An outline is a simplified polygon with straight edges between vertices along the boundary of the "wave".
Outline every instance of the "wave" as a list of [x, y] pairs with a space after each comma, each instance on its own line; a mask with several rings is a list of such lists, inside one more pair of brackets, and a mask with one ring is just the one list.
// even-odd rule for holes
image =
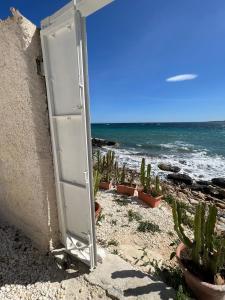
[[[206, 149], [196, 150], [198, 149], [181, 153], [166, 153], [162, 155], [152, 155], [144, 151], [142, 152], [138, 151], [134, 148], [127, 149], [123, 148], [114, 148], [115, 154], [119, 161], [121, 165], [125, 163], [129, 168], [139, 170], [140, 168], [141, 160], [143, 157], [146, 159], [146, 163], [151, 163], [152, 167], [153, 174], [157, 174], [164, 178], [168, 173], [161, 171], [158, 167], [158, 163], [167, 163], [178, 166], [181, 169], [180, 173], [185, 173], [192, 177], [193, 179], [198, 180], [200, 179], [209, 180], [216, 177], [224, 177], [225, 171], [225, 157], [218, 155], [210, 156]], [[166, 144], [166, 147], [174, 147], [174, 144]], [[186, 144], [184, 147], [192, 147], [193, 145]], [[104, 151], [111, 148], [105, 147]]]
[[[143, 150], [148, 150], [154, 153], [154, 151], [166, 152], [170, 151], [171, 152], [185, 152], [192, 152], [196, 151], [196, 146], [194, 145], [181, 142], [177, 141], [178, 142], [172, 143], [154, 144], [150, 142], [144, 143], [146, 144], [137, 143], [135, 146], [140, 148], [141, 146]], [[199, 150], [198, 148], [197, 151]], [[203, 150], [202, 148], [201, 150]]]

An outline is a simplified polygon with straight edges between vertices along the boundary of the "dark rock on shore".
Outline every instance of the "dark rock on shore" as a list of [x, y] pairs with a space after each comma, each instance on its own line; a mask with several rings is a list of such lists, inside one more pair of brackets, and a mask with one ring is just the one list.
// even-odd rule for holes
[[173, 166], [169, 164], [160, 163], [158, 166], [159, 169], [165, 171], [176, 173], [178, 173], [181, 169], [179, 167], [175, 166]]
[[210, 181], [202, 180], [198, 180], [200, 181], [195, 182], [199, 185], [207, 186], [212, 184], [212, 182]]
[[92, 146], [95, 147], [110, 146], [115, 146], [117, 143], [113, 141], [103, 140], [105, 139], [92, 138]]
[[207, 195], [209, 195], [215, 198], [220, 199], [225, 199], [225, 190], [222, 189], [211, 185], [210, 186], [210, 182], [209, 185], [203, 185], [196, 183], [195, 183], [191, 186], [191, 190], [194, 191], [196, 191], [201, 192]]
[[213, 184], [222, 188], [225, 188], [225, 178], [213, 178], [212, 181]]
[[189, 176], [185, 174], [168, 174], [167, 177], [167, 179], [172, 180], [175, 182], [179, 183], [183, 183], [187, 185], [192, 185], [193, 183], [193, 179]]

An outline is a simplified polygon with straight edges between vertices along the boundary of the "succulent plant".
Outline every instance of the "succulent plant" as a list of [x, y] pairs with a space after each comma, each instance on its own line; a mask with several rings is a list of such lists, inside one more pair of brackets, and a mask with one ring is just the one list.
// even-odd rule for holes
[[119, 162], [115, 161], [114, 166], [114, 177], [115, 183], [118, 183], [120, 180], [120, 173], [118, 163]]
[[98, 190], [99, 190], [99, 186], [101, 179], [101, 175], [98, 170], [95, 170], [93, 176], [93, 186], [94, 194], [94, 198], [96, 198]]
[[120, 184], [124, 184], [125, 183], [126, 173], [126, 166], [124, 163], [123, 165], [120, 176]]
[[160, 194], [160, 181], [159, 176], [156, 176], [155, 181], [155, 190], [157, 194]]
[[140, 182], [143, 188], [145, 185], [145, 158], [142, 158], [141, 166], [140, 173]]
[[182, 214], [183, 212], [181, 206], [178, 201], [173, 200], [173, 212], [174, 226], [180, 240], [184, 243], [187, 248], [191, 250], [191, 258], [195, 265], [205, 272], [207, 272], [213, 277], [224, 268], [225, 260], [225, 237], [217, 234], [215, 229], [217, 214], [217, 209], [215, 205], [211, 205], [207, 208], [205, 203], [199, 203], [196, 208], [194, 219], [193, 232], [193, 239], [191, 239], [185, 234], [184, 229], [182, 225]]
[[148, 163], [147, 168], [146, 176], [145, 181], [144, 190], [146, 193], [150, 193], [151, 191], [151, 165], [149, 164]]

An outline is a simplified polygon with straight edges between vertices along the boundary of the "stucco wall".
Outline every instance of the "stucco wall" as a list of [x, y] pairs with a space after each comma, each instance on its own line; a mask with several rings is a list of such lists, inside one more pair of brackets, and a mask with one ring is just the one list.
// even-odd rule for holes
[[44, 79], [37, 74], [36, 61], [36, 57], [41, 54], [39, 31], [34, 25], [16, 11], [12, 10], [13, 16], [4, 21], [0, 21], [0, 218], [6, 220], [17, 227], [23, 230], [26, 235], [30, 237], [39, 248], [45, 250], [53, 243], [56, 244], [59, 239], [56, 200], [51, 147], [45, 87]]

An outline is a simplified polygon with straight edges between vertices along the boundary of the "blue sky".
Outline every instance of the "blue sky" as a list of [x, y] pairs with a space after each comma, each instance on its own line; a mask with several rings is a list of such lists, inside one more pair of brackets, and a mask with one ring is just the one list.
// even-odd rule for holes
[[[92, 122], [137, 122], [225, 120], [225, 0], [219, 0], [137, 0], [115, 0], [115, 2], [87, 18], [90, 87]], [[20, 0], [2, 0], [0, 6], [0, 18], [4, 19], [8, 15], [9, 7], [14, 6], [38, 25], [40, 20], [49, 15], [69, 1], [57, 0], [34, 1]], [[178, 77], [172, 78], [178, 75], [186, 75]]]

